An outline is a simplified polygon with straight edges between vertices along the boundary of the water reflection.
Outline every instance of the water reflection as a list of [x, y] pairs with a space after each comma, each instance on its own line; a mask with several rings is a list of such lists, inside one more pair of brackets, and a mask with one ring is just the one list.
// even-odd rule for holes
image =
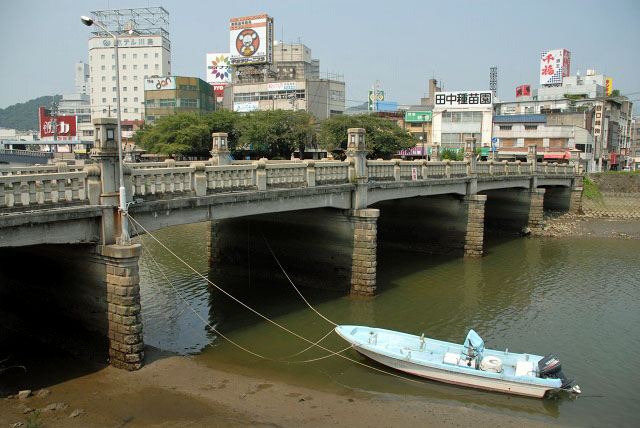
[[[145, 343], [185, 354], [196, 353], [208, 365], [345, 394], [382, 394], [393, 400], [406, 396], [530, 415], [546, 420], [573, 425], [631, 424], [640, 412], [640, 395], [635, 377], [629, 375], [629, 368], [640, 367], [640, 353], [613, 350], [632, 350], [640, 346], [640, 267], [637, 261], [640, 242], [616, 240], [488, 238], [486, 256], [478, 260], [380, 250], [378, 257], [378, 296], [366, 300], [325, 291], [303, 288], [304, 297], [319, 311], [335, 322], [369, 325], [410, 332], [449, 341], [462, 342], [469, 328], [475, 328], [490, 348], [543, 354], [554, 353], [562, 360], [565, 373], [577, 379], [585, 394], [573, 402], [565, 396], [540, 400], [482, 392], [425, 380], [418, 385], [376, 372], [337, 357], [306, 364], [285, 364], [261, 360], [241, 351], [207, 330], [159, 273], [160, 268], [196, 312], [242, 346], [275, 359], [305, 350], [308, 344], [288, 334], [229, 300], [143, 235], [146, 250], [141, 261], [141, 286]], [[308, 309], [285, 279], [266, 282], [252, 276], [250, 287], [220, 283], [268, 317], [311, 340], [319, 340], [332, 326]], [[159, 230], [156, 236], [203, 275], [208, 275], [206, 223]], [[345, 343], [331, 334], [322, 344], [333, 350], [344, 349]], [[293, 358], [301, 361], [325, 355], [315, 348]], [[372, 364], [355, 352], [348, 352], [349, 357]], [[161, 268], [152, 263], [151, 254]]]

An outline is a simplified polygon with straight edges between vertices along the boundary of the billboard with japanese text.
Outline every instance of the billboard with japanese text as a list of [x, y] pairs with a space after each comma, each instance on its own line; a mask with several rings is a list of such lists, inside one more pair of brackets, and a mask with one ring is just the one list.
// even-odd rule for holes
[[564, 49], [558, 49], [554, 50], [542, 51], [540, 61], [540, 85], [547, 85], [562, 84], [562, 78], [570, 75], [570, 52]]
[[522, 85], [517, 87], [516, 90], [516, 98], [523, 96], [531, 96], [531, 85], [527, 84], [526, 85]]
[[608, 96], [610, 96], [612, 93], [612, 78], [606, 78], [605, 82], [606, 94]]
[[432, 111], [405, 111], [405, 122], [430, 122], [432, 118]]
[[247, 16], [230, 19], [230, 60], [232, 65], [238, 65], [272, 63], [273, 37], [273, 19], [265, 14], [259, 15]]
[[145, 79], [144, 86], [144, 91], [151, 90], [175, 90], [176, 88], [175, 78], [172, 76], [167, 76], [165, 77], [159, 77], [149, 78]]
[[[56, 119], [57, 136], [61, 139], [68, 139], [77, 135], [77, 116], [57, 116]], [[53, 137], [54, 133], [54, 128], [50, 110], [40, 106], [39, 113], [39, 127], [41, 138], [49, 137]]]
[[481, 91], [466, 91], [444, 92], [436, 92], [434, 104], [435, 109], [460, 108], [464, 108], [468, 109], [475, 108], [491, 108], [493, 101], [493, 93], [489, 90], [485, 90]]
[[231, 83], [232, 79], [232, 75], [230, 53], [206, 53], [206, 81], [211, 84], [216, 84]]

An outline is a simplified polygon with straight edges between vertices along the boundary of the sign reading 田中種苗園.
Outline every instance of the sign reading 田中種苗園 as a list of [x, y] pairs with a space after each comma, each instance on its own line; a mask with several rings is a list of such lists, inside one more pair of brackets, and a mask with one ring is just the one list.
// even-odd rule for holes
[[488, 91], [467, 91], [445, 92], [436, 92], [434, 98], [434, 109], [459, 108], [491, 108], [493, 101], [493, 95], [491, 91], [487, 90]]
[[259, 15], [247, 16], [230, 19], [230, 60], [232, 65], [260, 64], [272, 62], [273, 38], [273, 19], [265, 14]]
[[405, 111], [405, 122], [430, 122], [432, 118], [432, 111]]

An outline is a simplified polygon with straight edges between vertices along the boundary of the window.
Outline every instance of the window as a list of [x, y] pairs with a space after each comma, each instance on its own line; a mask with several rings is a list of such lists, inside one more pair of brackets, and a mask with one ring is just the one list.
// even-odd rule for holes
[[525, 125], [524, 128], [526, 130], [537, 130], [538, 125]]
[[134, 108], [134, 113], [138, 113], [138, 108]]
[[156, 52], [154, 55], [154, 58], [158, 58], [159, 56], [158, 52], [157, 54]]
[[175, 105], [175, 99], [171, 98], [172, 99], [159, 99], [160, 107], [174, 107]]
[[127, 80], [127, 76], [125, 74], [122, 78], [123, 81], [126, 81]]
[[106, 103], [106, 98], [102, 98], [102, 102], [105, 103]]
[[146, 53], [144, 53], [144, 59], [147, 59], [148, 58], [148, 54]]
[[101, 69], [102, 70], [104, 71], [106, 69], [104, 64], [103, 66], [102, 64]]
[[[144, 69], [147, 70], [148, 68], [148, 64], [144, 64]], [[146, 76], [145, 77], [146, 79]]]
[[102, 112], [105, 113], [108, 111], [105, 109], [103, 109]]
[[106, 77], [104, 76], [102, 76], [101, 79], [101, 81], [104, 81], [102, 82], [106, 81]]
[[112, 87], [112, 91], [115, 92], [117, 91], [117, 87], [113, 86], [115, 87]]
[[115, 70], [115, 65], [112, 65], [111, 68], [113, 70]]
[[133, 66], [133, 70], [137, 70], [137, 64], [134, 64]]
[[155, 70], [159, 70], [159, 64], [155, 64]]
[[126, 55], [124, 52], [121, 57], [123, 58], [121, 59], [126, 59]]
[[133, 90], [135, 91], [138, 91], [138, 87], [136, 86], [135, 85]]
[[113, 103], [117, 102], [117, 98], [112, 98], [112, 102], [115, 102]]
[[126, 102], [124, 103], [128, 102], [128, 100], [125, 96], [125, 98], [123, 98], [123, 102]]
[[196, 108], [198, 107], [198, 101], [200, 100], [192, 99], [181, 98], [179, 99], [178, 100], [178, 105], [179, 107]]
[[127, 113], [128, 111], [127, 107], [126, 109], [125, 107], [123, 110], [124, 113]]
[[499, 125], [499, 129], [502, 130], [510, 130], [512, 129], [512, 125]]
[[103, 53], [101, 56], [102, 61], [103, 60], [105, 59], [105, 55]]
[[122, 88], [123, 92], [126, 92], [127, 91], [127, 87], [126, 86]]
[[134, 75], [133, 78], [134, 81], [137, 81], [138, 80], [138, 76], [136, 75]]
[[137, 54], [134, 53], [133, 55], [133, 59], [137, 59]]
[[106, 87], [102, 87], [102, 92], [106, 92]]
[[138, 97], [134, 97], [134, 102], [138, 102]]

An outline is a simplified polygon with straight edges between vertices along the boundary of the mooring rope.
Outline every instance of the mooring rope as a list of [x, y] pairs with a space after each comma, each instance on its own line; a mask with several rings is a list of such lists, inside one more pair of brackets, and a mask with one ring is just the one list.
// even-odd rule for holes
[[[174, 291], [188, 308], [208, 327], [221, 337], [238, 348], [246, 352], [259, 358], [270, 360], [272, 359], [269, 358], [254, 352], [240, 345], [221, 333], [199, 314], [177, 289], [166, 275], [144, 243], [143, 239], [140, 240], [144, 248], [156, 265], [157, 268]], [[132, 223], [137, 236], [139, 235], [136, 226]], [[141, 225], [130, 216], [128, 217], [144, 229]], [[151, 236], [148, 231], [144, 231]]]
[[262, 236], [264, 240], [267, 247], [271, 253], [281, 270], [289, 282], [298, 294], [309, 308], [319, 316], [326, 321], [336, 327], [338, 326], [338, 324], [330, 320], [322, 314], [315, 309], [307, 300], [299, 290], [284, 269], [282, 265], [276, 255], [272, 249], [263, 233]]
[[[381, 373], [414, 383], [421, 384], [423, 382], [380, 369], [353, 359], [341, 354], [343, 352], [353, 347], [352, 345], [339, 352], [333, 351], [321, 345], [317, 344], [270, 319], [241, 301], [211, 281], [186, 262], [175, 253], [167, 247], [152, 234], [140, 223], [128, 213], [124, 213], [130, 220], [135, 223], [149, 236], [162, 247], [188, 268], [221, 292], [239, 304], [268, 322], [296, 337], [330, 354], [325, 357], [337, 356], [351, 362]], [[222, 337], [232, 343], [236, 343], [221, 334], [205, 320], [192, 308], [191, 309], [198, 318]], [[260, 355], [236, 344], [237, 347], [253, 355], [264, 359], [274, 361], [271, 359]], [[185, 304], [192, 306], [179, 294]], [[168, 279], [162, 270], [161, 271], [167, 280]], [[136, 235], [138, 235], [137, 228]]]

